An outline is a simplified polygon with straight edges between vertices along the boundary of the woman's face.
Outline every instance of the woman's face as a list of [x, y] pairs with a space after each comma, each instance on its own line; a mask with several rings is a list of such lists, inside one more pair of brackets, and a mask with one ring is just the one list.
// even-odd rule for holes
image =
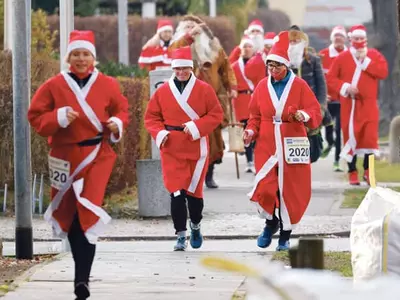
[[87, 50], [82, 48], [83, 49], [76, 49], [72, 51], [70, 55], [68, 60], [69, 64], [73, 67], [76, 72], [81, 73], [87, 73], [90, 67], [94, 65], [95, 60], [91, 52]]

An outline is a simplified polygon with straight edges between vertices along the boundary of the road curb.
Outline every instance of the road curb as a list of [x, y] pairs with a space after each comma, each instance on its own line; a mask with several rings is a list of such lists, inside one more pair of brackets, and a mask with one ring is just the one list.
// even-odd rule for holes
[[[101, 238], [100, 236], [99, 241], [114, 241], [118, 242], [131, 241], [158, 241], [175, 240], [177, 236], [106, 236]], [[293, 238], [309, 237], [330, 238], [348, 238], [350, 235], [350, 231], [342, 231], [340, 232], [316, 233], [308, 233], [304, 234], [300, 233], [295, 233], [290, 236]], [[259, 235], [205, 235], [203, 239], [212, 240], [235, 240], [256, 239]], [[58, 242], [63, 241], [60, 239], [34, 239], [34, 242]], [[3, 242], [15, 242], [15, 239], [3, 238]], [[272, 237], [275, 239], [279, 237], [277, 234]]]

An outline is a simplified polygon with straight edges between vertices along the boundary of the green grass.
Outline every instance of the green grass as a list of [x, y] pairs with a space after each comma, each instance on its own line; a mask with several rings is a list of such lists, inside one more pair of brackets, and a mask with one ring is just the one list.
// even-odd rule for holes
[[379, 138], [379, 142], [388, 142], [389, 140], [389, 136], [384, 136]]
[[[341, 205], [341, 208], [358, 208], [360, 204], [364, 198], [368, 190], [368, 188], [352, 188], [354, 189], [349, 189], [345, 190], [344, 195], [344, 199]], [[395, 187], [391, 189], [400, 192], [400, 187]]]
[[[375, 160], [375, 171], [376, 181], [377, 183], [381, 182], [396, 182], [400, 183], [400, 165], [398, 164], [390, 164], [386, 161]], [[363, 173], [363, 159], [359, 158], [357, 162], [357, 167], [359, 171], [360, 180], [362, 179]]]
[[[351, 262], [351, 252], [324, 252], [324, 266], [326, 270], [328, 270], [340, 273], [344, 277], [353, 277]], [[288, 252], [275, 252], [271, 260], [280, 261], [290, 266], [289, 256]]]

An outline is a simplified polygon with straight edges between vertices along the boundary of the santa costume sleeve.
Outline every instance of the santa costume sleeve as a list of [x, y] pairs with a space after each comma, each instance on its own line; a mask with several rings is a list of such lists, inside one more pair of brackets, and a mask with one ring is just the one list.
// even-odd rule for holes
[[111, 116], [108, 121], [112, 121], [117, 124], [118, 128], [118, 134], [111, 133], [111, 141], [115, 143], [120, 141], [122, 137], [124, 130], [127, 126], [129, 122], [128, 102], [126, 98], [121, 94], [120, 88], [118, 83], [115, 79], [110, 77], [110, 90], [112, 91], [112, 95], [109, 112]]
[[143, 48], [139, 58], [138, 61], [140, 68], [145, 69], [143, 68], [147, 68], [150, 69], [150, 65], [152, 62], [152, 58], [154, 55], [154, 47], [145, 47], [147, 48]]
[[206, 100], [207, 113], [199, 119], [185, 123], [190, 132], [194, 141], [204, 136], [208, 135], [216, 129], [221, 123], [223, 119], [224, 113], [216, 94], [211, 85], [207, 85], [207, 89], [205, 90], [204, 97]]
[[258, 87], [256, 87], [249, 104], [249, 112], [250, 116], [246, 127], [245, 130], [248, 131], [251, 136], [254, 136], [254, 139], [257, 138], [260, 126], [261, 118], [261, 114], [259, 104], [260, 90], [262, 89]]
[[229, 62], [232, 64], [238, 60], [240, 58], [241, 50], [239, 46], [236, 46], [232, 51], [229, 56]]
[[184, 47], [189, 46], [194, 42], [194, 39], [188, 33], [184, 35], [184, 36], [179, 39], [175, 41], [169, 46], [169, 50], [171, 51], [176, 49]]
[[350, 87], [350, 83], [344, 81], [339, 79], [339, 77], [341, 69], [341, 56], [339, 56], [333, 63], [326, 76], [327, 81], [328, 89], [333, 91], [335, 94], [339, 94], [344, 97], [348, 97], [347, 89]]
[[245, 74], [248, 79], [252, 81], [255, 87], [257, 86], [259, 82], [262, 78], [266, 77], [266, 66], [264, 62], [260, 53], [257, 53], [257, 54], [250, 58], [248, 62], [246, 63], [245, 68]]
[[386, 78], [388, 75], [388, 67], [387, 62], [385, 58], [381, 53], [374, 49], [371, 49], [369, 55], [370, 53], [371, 58], [367, 56], [364, 60], [361, 66], [364, 71], [370, 75], [377, 78], [382, 80]]
[[322, 121], [321, 107], [318, 101], [313, 92], [306, 82], [302, 82], [301, 104], [300, 110], [306, 118], [305, 126], [311, 129], [315, 129], [319, 127]]
[[156, 142], [156, 146], [157, 145], [159, 149], [163, 140], [169, 133], [165, 128], [161, 107], [159, 102], [158, 93], [159, 90], [157, 90], [152, 97], [149, 102], [146, 111], [144, 119], [144, 124], [146, 129], [150, 134]]
[[31, 125], [40, 136], [46, 137], [53, 136], [61, 127], [66, 128], [69, 124], [67, 117], [67, 112], [73, 108], [69, 107], [63, 107], [58, 109], [54, 109], [54, 102], [53, 97], [50, 90], [50, 85], [51, 81], [46, 81], [37, 91], [33, 97], [28, 112], [28, 119]]

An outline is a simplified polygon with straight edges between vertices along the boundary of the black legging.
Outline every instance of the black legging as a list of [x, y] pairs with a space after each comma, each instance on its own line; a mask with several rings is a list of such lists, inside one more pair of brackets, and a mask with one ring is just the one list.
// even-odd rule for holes
[[68, 234], [68, 238], [71, 248], [71, 250], [75, 264], [75, 278], [74, 280], [75, 284], [84, 282], [82, 283], [88, 284], [96, 249], [95, 245], [89, 243], [83, 231], [79, 222], [79, 218], [77, 214], [76, 214]]
[[[335, 125], [330, 125], [325, 127], [326, 133], [326, 139], [327, 143], [331, 146], [335, 143], [335, 161], [338, 162], [340, 158], [341, 146], [341, 130], [340, 109], [340, 103], [338, 102], [331, 102], [329, 103], [328, 104], [328, 109], [330, 114], [335, 121]], [[334, 139], [333, 133], [335, 130], [335, 137]]]
[[[356, 167], [357, 159], [357, 155], [354, 155], [353, 159], [351, 163], [348, 163], [348, 172], [352, 172], [357, 170], [357, 165]], [[364, 170], [368, 170], [369, 168], [369, 156], [372, 154], [365, 154], [364, 157], [363, 166]]]

